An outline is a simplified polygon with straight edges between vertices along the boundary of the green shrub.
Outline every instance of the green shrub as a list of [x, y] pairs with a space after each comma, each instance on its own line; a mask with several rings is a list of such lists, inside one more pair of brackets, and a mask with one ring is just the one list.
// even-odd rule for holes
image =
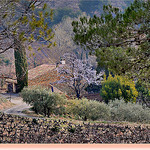
[[[74, 99], [66, 101], [65, 97], [56, 93], [51, 93], [48, 89], [38, 88], [24, 88], [21, 94], [23, 98], [23, 100], [33, 106], [33, 110], [34, 109], [36, 113], [43, 114], [48, 116], [53, 113], [54, 114], [59, 115], [66, 114], [73, 115], [77, 119], [81, 119], [86, 121], [87, 119], [94, 120], [103, 120], [122, 121], [137, 122], [150, 123], [150, 108], [143, 108], [141, 104], [135, 103], [126, 103], [124, 99], [122, 98], [118, 100], [118, 99], [111, 101], [111, 99], [108, 105], [104, 103], [99, 102], [90, 100], [83, 98], [79, 100], [78, 99]], [[67, 107], [63, 106], [66, 105]]]
[[61, 95], [57, 93], [53, 93], [49, 90], [44, 88], [38, 87], [32, 87], [30, 88], [24, 88], [21, 93], [22, 98], [23, 96], [23, 101], [24, 101], [32, 106], [33, 106], [33, 110], [38, 114], [44, 114], [45, 116], [48, 115], [48, 116], [53, 113], [56, 114], [63, 114], [65, 110], [65, 108], [64, 106], [66, 101], [65, 96]]
[[143, 108], [142, 105], [141, 105], [137, 103], [138, 104], [130, 103], [125, 103], [125, 101], [123, 99], [119, 100], [116, 99], [115, 101], [112, 101], [108, 104], [110, 108], [111, 114], [111, 116], [112, 120], [117, 121], [121, 121], [138, 122], [142, 122], [149, 123], [150, 121], [150, 109], [148, 108]]
[[108, 78], [107, 79], [106, 81], [106, 76], [104, 77], [104, 81], [102, 85], [102, 88], [100, 94], [107, 104], [109, 103], [109, 100], [114, 100], [117, 99], [115, 98], [120, 99], [122, 96], [126, 102], [132, 101], [130, 102], [136, 102], [136, 99], [138, 95], [138, 91], [136, 90], [134, 82], [132, 80], [128, 80], [127, 78], [121, 76], [117, 76], [117, 75], [114, 77], [113, 78], [111, 74], [110, 74]]
[[96, 120], [99, 119], [108, 120], [110, 116], [110, 114], [109, 107], [104, 103], [102, 103], [95, 101], [88, 100], [84, 98], [79, 100], [78, 99], [70, 100], [67, 108], [68, 113], [72, 114], [79, 118], [81, 118], [86, 121], [86, 119]]

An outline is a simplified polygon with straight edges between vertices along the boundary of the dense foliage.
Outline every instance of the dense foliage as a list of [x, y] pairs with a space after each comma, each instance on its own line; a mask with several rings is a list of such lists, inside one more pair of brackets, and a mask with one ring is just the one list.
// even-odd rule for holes
[[136, 102], [136, 99], [138, 95], [138, 92], [135, 87], [135, 83], [131, 80], [129, 80], [126, 78], [121, 76], [117, 76], [117, 75], [113, 77], [111, 74], [110, 74], [108, 78], [106, 80], [106, 75], [104, 78], [104, 83], [103, 81], [102, 86], [101, 92], [100, 94], [107, 104], [110, 100], [114, 100], [117, 99], [115, 98], [120, 99], [122, 96], [126, 102], [132, 101], [130, 102]]
[[78, 15], [82, 14], [78, 11], [79, 12], [74, 12], [73, 9], [69, 8], [65, 7], [67, 8], [58, 8], [54, 10], [54, 12], [53, 21], [51, 22], [50, 23], [51, 26], [56, 25], [63, 21], [63, 19], [68, 18], [66, 17], [74, 18], [78, 17]]
[[99, 93], [100, 89], [101, 89], [102, 85], [91, 84], [89, 85], [84, 89], [89, 93]]
[[28, 86], [28, 67], [27, 63], [26, 52], [25, 48], [22, 44], [21, 42], [16, 39], [15, 40], [15, 44], [16, 42], [15, 47], [14, 55], [15, 57], [15, 67], [16, 71], [17, 83], [17, 87], [16, 91], [17, 93], [21, 92], [22, 89], [26, 86]]
[[119, 121], [138, 122], [149, 123], [150, 121], [150, 109], [148, 108], [144, 108], [138, 103], [126, 103], [124, 99], [116, 99], [112, 101], [107, 105], [107, 104], [95, 101], [85, 99], [84, 97], [83, 99], [79, 100], [75, 99], [73, 100], [69, 100], [67, 105], [67, 109], [66, 113], [70, 115], [74, 115], [74, 118], [79, 120], [80, 119], [86, 121], [87, 119], [90, 120], [102, 120], [109, 121], [107, 120], [115, 121]]

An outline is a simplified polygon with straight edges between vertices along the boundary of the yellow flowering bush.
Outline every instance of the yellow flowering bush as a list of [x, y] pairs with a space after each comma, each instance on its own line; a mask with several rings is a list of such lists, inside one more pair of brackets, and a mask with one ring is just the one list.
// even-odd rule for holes
[[125, 77], [116, 75], [115, 77], [114, 75], [114, 77], [110, 74], [108, 78], [106, 80], [106, 75], [104, 75], [104, 82], [102, 84], [102, 88], [100, 94], [107, 104], [108, 102], [109, 104], [109, 100], [120, 99], [122, 97], [124, 98], [126, 102], [132, 101], [130, 102], [136, 102], [136, 99], [138, 95], [138, 91], [136, 90], [134, 81], [130, 80]]

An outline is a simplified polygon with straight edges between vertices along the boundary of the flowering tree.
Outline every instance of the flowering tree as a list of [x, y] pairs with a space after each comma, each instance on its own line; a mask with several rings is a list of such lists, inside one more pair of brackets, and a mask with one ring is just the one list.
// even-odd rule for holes
[[79, 99], [81, 93], [86, 86], [90, 84], [94, 84], [98, 85], [101, 84], [102, 77], [103, 73], [103, 71], [98, 74], [96, 74], [96, 70], [93, 69], [92, 66], [89, 62], [89, 60], [81, 60], [76, 58], [78, 57], [74, 54], [66, 53], [63, 56], [63, 57], [66, 61], [66, 65], [60, 65], [57, 69], [57, 70], [60, 75], [60, 80], [56, 83], [66, 83], [75, 93], [77, 98]]

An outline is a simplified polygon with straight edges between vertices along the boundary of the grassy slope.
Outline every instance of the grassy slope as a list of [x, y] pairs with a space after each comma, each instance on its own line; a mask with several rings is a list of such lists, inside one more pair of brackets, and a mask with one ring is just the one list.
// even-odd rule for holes
[[70, 122], [76, 125], [80, 125], [79, 124], [81, 125], [85, 123], [88, 124], [88, 123], [93, 124], [105, 124], [116, 125], [120, 125], [125, 126], [127, 125], [131, 127], [138, 126], [146, 127], [146, 126], [150, 127], [150, 124], [147, 124], [134, 122], [118, 121], [108, 121], [98, 120], [94, 121], [90, 120], [85, 121], [79, 120], [74, 119], [72, 116], [68, 116], [64, 115], [61, 116], [51, 115], [50, 118], [45, 117], [39, 114], [39, 115], [36, 114], [32, 111], [27, 111], [27, 110], [23, 112], [29, 116], [37, 117], [42, 118], [49, 120], [55, 120], [60, 121], [58, 120]]

